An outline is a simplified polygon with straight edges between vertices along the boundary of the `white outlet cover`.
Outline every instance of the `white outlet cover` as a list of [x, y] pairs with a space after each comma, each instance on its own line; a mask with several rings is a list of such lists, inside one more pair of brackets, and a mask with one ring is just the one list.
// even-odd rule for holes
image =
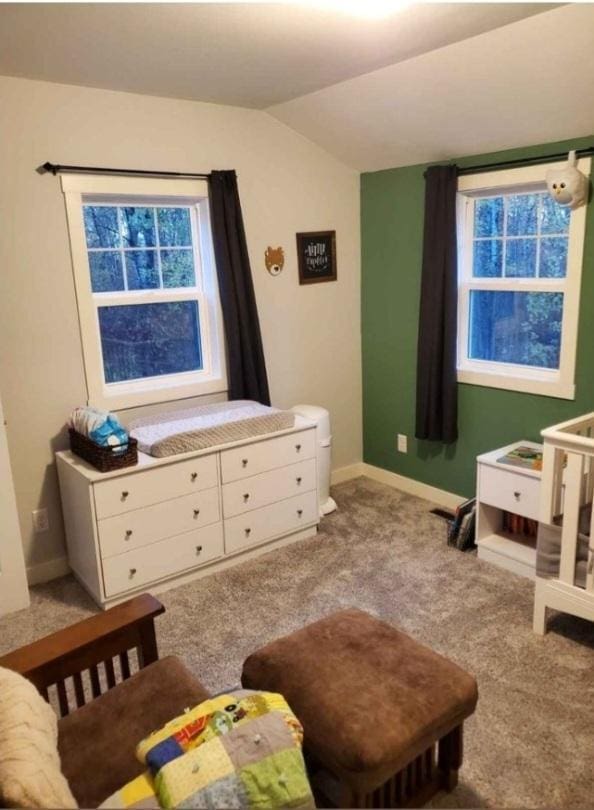
[[398, 434], [397, 439], [397, 447], [398, 451], [403, 453], [407, 453], [407, 436], [403, 434]]
[[32, 511], [33, 523], [34, 532], [39, 533], [47, 531], [49, 528], [49, 521], [48, 516], [47, 509], [44, 508], [36, 510]]

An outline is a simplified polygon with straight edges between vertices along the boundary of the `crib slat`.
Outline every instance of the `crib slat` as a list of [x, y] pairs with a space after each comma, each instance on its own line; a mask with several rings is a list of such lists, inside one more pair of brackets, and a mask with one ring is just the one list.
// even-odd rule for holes
[[574, 585], [580, 509], [582, 486], [584, 455], [570, 452], [567, 456], [567, 463], [565, 479], [565, 493], [563, 511], [563, 518], [560, 569], [559, 580], [569, 585]]
[[561, 511], [561, 483], [560, 478], [564, 453], [545, 441], [543, 452], [543, 459], [541, 481], [540, 512], [539, 517], [541, 523], [552, 524], [554, 516]]
[[583, 503], [586, 504], [592, 501], [594, 489], [594, 457], [590, 455], [585, 457], [586, 471], [584, 491]]
[[594, 505], [592, 511], [590, 525], [589, 545], [585, 589], [589, 592], [594, 594]]

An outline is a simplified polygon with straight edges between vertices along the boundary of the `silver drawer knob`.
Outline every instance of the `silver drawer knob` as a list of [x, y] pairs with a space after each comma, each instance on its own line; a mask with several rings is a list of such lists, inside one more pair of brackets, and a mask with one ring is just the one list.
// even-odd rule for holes
[[137, 573], [137, 569], [135, 568], [130, 568], [129, 573], [129, 578], [132, 579], [135, 575]]
[[244, 503], [248, 501], [250, 497], [249, 493], [245, 493], [243, 496]]
[[303, 513], [303, 509], [297, 509], [297, 513], [298, 517], [301, 517]]
[[129, 492], [127, 491], [122, 491], [121, 496], [122, 500], [126, 500], [129, 495]]
[[517, 501], [519, 501], [521, 497], [521, 492], [517, 491], [513, 491], [515, 492], [513, 493], [516, 500]]
[[133, 532], [133, 530], [129, 529], [127, 529], [125, 533], [125, 539], [128, 540], [132, 536]]
[[191, 480], [192, 482], [196, 481], [198, 475], [197, 472], [192, 472], [191, 475]]
[[296, 480], [296, 482], [299, 486], [302, 482], [302, 477], [297, 477]]
[[251, 534], [251, 528], [245, 528], [245, 535], [248, 536]]
[[203, 549], [202, 545], [198, 545], [197, 547], [196, 545], [196, 555], [200, 555]]
[[193, 514], [195, 518], [199, 516], [200, 512], [200, 510], [199, 508], [195, 508], [193, 511]]
[[296, 444], [295, 447], [296, 451], [299, 452], [300, 452], [301, 448], [301, 444]]
[[248, 459], [244, 459], [246, 458], [242, 459], [242, 467], [246, 467], [248, 463]]

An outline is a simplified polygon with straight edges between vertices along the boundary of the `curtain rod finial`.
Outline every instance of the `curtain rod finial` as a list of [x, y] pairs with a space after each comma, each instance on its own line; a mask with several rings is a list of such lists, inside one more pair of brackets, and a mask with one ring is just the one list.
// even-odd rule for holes
[[55, 176], [57, 172], [57, 167], [53, 164], [48, 161], [38, 167], [36, 170], [39, 174], [44, 174], [50, 172]]

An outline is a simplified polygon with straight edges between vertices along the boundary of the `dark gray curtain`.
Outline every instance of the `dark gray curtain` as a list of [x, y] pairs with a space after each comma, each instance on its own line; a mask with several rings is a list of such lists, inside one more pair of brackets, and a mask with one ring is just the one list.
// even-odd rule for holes
[[426, 172], [424, 236], [417, 365], [416, 438], [451, 443], [457, 440], [457, 385], [456, 380], [457, 290], [456, 203], [457, 179], [457, 167], [453, 165], [430, 167]]
[[261, 335], [235, 171], [213, 171], [210, 176], [210, 193], [211, 223], [219, 289], [227, 347], [227, 368], [230, 400], [239, 399], [252, 399], [269, 406], [270, 398]]

